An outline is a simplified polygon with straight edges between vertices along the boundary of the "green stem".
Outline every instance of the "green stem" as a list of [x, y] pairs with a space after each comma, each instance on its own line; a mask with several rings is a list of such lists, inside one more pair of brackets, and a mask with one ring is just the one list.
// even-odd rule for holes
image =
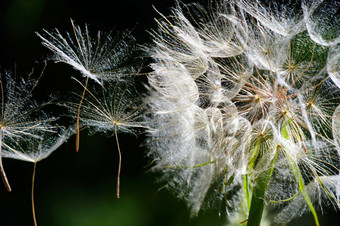
[[250, 195], [249, 182], [249, 176], [247, 175], [245, 175], [243, 183], [244, 189], [244, 194], [246, 198], [247, 208], [248, 213], [250, 209], [250, 197], [251, 193]]
[[248, 219], [247, 226], [259, 226], [261, 221], [265, 203], [264, 201], [265, 199], [265, 192], [267, 191], [274, 168], [275, 162], [277, 158], [278, 153], [278, 149], [277, 149], [274, 157], [270, 165], [269, 169], [260, 174], [256, 181], [256, 183], [254, 187], [252, 192], [252, 196], [249, 213]]

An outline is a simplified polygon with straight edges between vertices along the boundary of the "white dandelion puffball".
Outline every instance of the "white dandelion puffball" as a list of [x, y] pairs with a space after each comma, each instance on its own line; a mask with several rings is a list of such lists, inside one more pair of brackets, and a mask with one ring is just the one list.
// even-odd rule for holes
[[[147, 143], [150, 149], [149, 155], [154, 159], [154, 170], [162, 172], [162, 178], [168, 188], [180, 198], [186, 200], [194, 216], [203, 207], [224, 206], [227, 213], [237, 212], [243, 221], [247, 219], [247, 208], [247, 191], [257, 186], [257, 180], [271, 170], [271, 178], [264, 194], [264, 202], [279, 206], [284, 203], [285, 207], [276, 219], [279, 223], [286, 222], [308, 210], [321, 207], [326, 201], [339, 209], [339, 139], [340, 135], [338, 127], [340, 120], [338, 107], [340, 103], [339, 52], [337, 45], [339, 37], [339, 22], [337, 14], [340, 6], [336, 3], [329, 6], [321, 1], [303, 1], [299, 3], [287, 1], [283, 4], [274, 2], [221, 0], [210, 4], [209, 9], [197, 4], [174, 8], [171, 16], [157, 20], [158, 29], [153, 32], [153, 46], [146, 50], [154, 61], [151, 65], [153, 72], [148, 75], [150, 94], [146, 101], [150, 111], [147, 119], [150, 129]], [[335, 29], [328, 30], [332, 22]]]

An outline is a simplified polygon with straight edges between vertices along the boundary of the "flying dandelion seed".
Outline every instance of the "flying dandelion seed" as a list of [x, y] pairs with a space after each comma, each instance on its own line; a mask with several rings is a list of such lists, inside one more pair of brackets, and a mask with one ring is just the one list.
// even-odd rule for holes
[[[117, 180], [117, 196], [119, 199], [120, 193], [120, 182], [121, 160], [121, 151], [118, 138], [118, 133], [123, 132], [123, 133], [136, 134], [140, 129], [145, 128], [145, 124], [142, 120], [144, 109], [143, 102], [140, 95], [137, 92], [133, 82], [134, 81], [133, 76], [131, 79], [125, 82], [120, 81], [108, 83], [105, 83], [104, 86], [94, 87], [91, 92], [85, 85], [81, 84], [89, 95], [84, 98], [80, 116], [81, 124], [88, 127], [95, 132], [103, 132], [115, 137], [119, 156], [119, 160]], [[73, 102], [67, 102], [66, 105], [73, 113], [77, 113], [77, 104]]]
[[[238, 222], [245, 222], [249, 225], [259, 225], [266, 202], [275, 206], [286, 205], [276, 219], [283, 224], [307, 210], [311, 211], [318, 226], [318, 219], [315, 208], [322, 208], [324, 200], [339, 210], [339, 172], [340, 162], [338, 129], [340, 96], [338, 69], [339, 49], [333, 46], [338, 40], [338, 30], [324, 37], [323, 23], [328, 23], [328, 17], [323, 17], [330, 9], [319, 1], [303, 1], [299, 4], [288, 0], [284, 4], [242, 0], [243, 1], [224, 0], [210, 6], [208, 10], [197, 4], [176, 7], [171, 17], [164, 17], [157, 21], [159, 29], [153, 32], [154, 46], [146, 50], [155, 61], [150, 65], [154, 71], [148, 76], [151, 93], [146, 101], [151, 111], [148, 119], [150, 156], [155, 160], [154, 169], [162, 172], [168, 188], [187, 201], [193, 215], [197, 214], [202, 207], [225, 202], [226, 212], [238, 217]], [[332, 13], [339, 9], [338, 4], [333, 4]], [[338, 21], [333, 26], [340, 26]]]
[[131, 73], [131, 67], [127, 72], [127, 67], [123, 66], [128, 64], [128, 60], [136, 49], [135, 44], [135, 40], [128, 32], [119, 34], [117, 31], [113, 36], [113, 31], [110, 33], [105, 33], [98, 31], [97, 36], [93, 37], [91, 36], [87, 25], [82, 29], [71, 20], [73, 35], [67, 32], [64, 36], [56, 29], [51, 32], [44, 30], [43, 34], [36, 33], [42, 40], [42, 44], [53, 52], [55, 57], [51, 58], [56, 62], [62, 62], [71, 66], [76, 70], [77, 70], [86, 78], [92, 79], [100, 84], [107, 80], [116, 80], [120, 77], [126, 75], [126, 72]]
[[102, 85], [104, 81], [111, 80], [118, 80], [122, 77], [136, 72], [133, 66], [129, 65], [134, 52], [136, 52], [136, 47], [134, 38], [127, 32], [125, 33], [112, 35], [112, 33], [105, 34], [100, 31], [99, 30], [96, 37], [91, 37], [87, 24], [83, 30], [71, 20], [73, 31], [73, 35], [67, 33], [64, 37], [56, 28], [54, 32], [49, 32], [45, 30], [43, 35], [36, 33], [42, 40], [42, 44], [53, 52], [55, 56], [53, 59], [56, 62], [62, 62], [72, 66], [74, 69], [79, 71], [86, 79], [83, 95], [80, 98], [80, 102], [78, 107], [77, 122], [76, 151], [79, 151], [79, 120], [80, 110], [86, 91], [89, 79], [91, 79]]
[[36, 166], [38, 162], [48, 157], [49, 156], [64, 143], [68, 140], [69, 137], [75, 133], [75, 129], [72, 127], [65, 129], [62, 127], [57, 125], [53, 125], [52, 121], [54, 122], [58, 119], [54, 118], [45, 130], [39, 131], [35, 131], [35, 136], [30, 139], [24, 140], [16, 140], [12, 146], [4, 149], [2, 153], [2, 157], [15, 159], [34, 163], [32, 179], [31, 196], [32, 212], [34, 224], [36, 226], [37, 222], [35, 213], [34, 196], [34, 186], [35, 182]]
[[0, 75], [1, 101], [1, 110], [0, 133], [0, 167], [3, 180], [8, 191], [12, 191], [9, 184], [3, 167], [2, 160], [3, 155], [2, 150], [4, 148], [9, 149], [13, 149], [12, 144], [13, 144], [19, 141], [34, 138], [39, 138], [35, 131], [49, 131], [48, 123], [53, 120], [41, 111], [41, 109], [50, 102], [39, 104], [32, 99], [32, 93], [37, 84], [42, 74], [42, 72], [39, 78], [33, 78], [33, 72], [28, 75], [28, 78], [22, 79], [16, 78], [11, 72], [6, 72]]
[[328, 54], [327, 65], [327, 71], [334, 83], [340, 88], [340, 45], [336, 45], [336, 46], [331, 47]]

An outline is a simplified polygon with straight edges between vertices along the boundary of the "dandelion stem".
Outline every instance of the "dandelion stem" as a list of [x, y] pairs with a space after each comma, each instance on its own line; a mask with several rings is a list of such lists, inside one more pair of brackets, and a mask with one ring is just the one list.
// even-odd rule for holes
[[32, 176], [32, 180], [31, 195], [32, 212], [32, 213], [34, 225], [35, 226], [37, 226], [36, 216], [35, 211], [34, 196], [34, 186], [35, 182], [36, 166], [36, 162], [34, 162], [33, 172]]
[[2, 150], [2, 143], [3, 133], [1, 127], [0, 129], [0, 168], [2, 179], [6, 188], [9, 191], [7, 192], [11, 192], [11, 188], [9, 183], [5, 172], [3, 166], [1, 154]]
[[119, 158], [119, 162], [117, 176], [117, 182], [116, 193], [118, 199], [120, 196], [120, 180], [121, 164], [121, 158], [122, 160], [121, 154], [119, 142], [118, 137], [117, 130], [117, 126], [115, 123], [115, 127], [114, 130], [115, 136], [117, 147]]
[[265, 196], [265, 192], [267, 191], [270, 181], [270, 179], [274, 170], [274, 166], [278, 155], [278, 149], [277, 149], [274, 157], [270, 165], [270, 168], [266, 171], [260, 174], [256, 181], [256, 183], [254, 187], [252, 192], [252, 196], [248, 219], [247, 226], [259, 226], [260, 224], [264, 208], [265, 203], [264, 200]]
[[85, 85], [80, 101], [77, 112], [76, 129], [76, 150], [78, 153], [79, 149], [79, 141], [80, 137], [79, 126], [80, 116], [80, 112], [83, 100], [84, 100], [84, 97], [86, 92], [89, 79], [89, 77], [87, 77], [86, 80]]
[[243, 183], [245, 196], [246, 198], [248, 212], [250, 209], [250, 198], [249, 183], [249, 179], [248, 175], [245, 175]]

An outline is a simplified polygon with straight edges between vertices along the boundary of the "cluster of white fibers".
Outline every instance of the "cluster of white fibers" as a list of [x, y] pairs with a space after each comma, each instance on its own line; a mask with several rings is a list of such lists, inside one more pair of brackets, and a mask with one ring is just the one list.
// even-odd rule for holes
[[33, 70], [26, 78], [19, 77], [8, 71], [4, 73], [0, 72], [0, 98], [1, 102], [0, 107], [0, 173], [3, 181], [8, 191], [12, 191], [6, 175], [2, 162], [2, 157], [7, 157], [17, 159], [22, 159], [20, 147], [27, 143], [29, 143], [28, 140], [38, 140], [42, 139], [44, 133], [50, 133], [54, 131], [54, 127], [49, 124], [57, 119], [48, 115], [41, 109], [52, 102], [50, 101], [39, 103], [33, 99], [33, 92], [37, 85], [40, 77], [36, 78], [33, 74]]
[[[338, 129], [340, 122], [339, 109], [334, 115], [335, 110], [340, 103], [339, 76], [339, 29], [334, 29], [333, 35], [324, 35], [323, 30], [317, 29], [330, 22], [324, 13], [331, 9], [323, 1], [312, 1], [273, 3], [243, 0], [222, 0], [211, 4], [207, 10], [198, 4], [179, 6], [173, 9], [171, 16], [158, 20], [158, 29], [153, 32], [154, 45], [147, 50], [154, 61], [151, 65], [153, 72], [149, 74], [150, 96], [146, 99], [151, 113], [147, 119], [150, 126], [148, 144], [150, 148], [150, 155], [155, 161], [154, 169], [161, 171], [168, 188], [187, 201], [193, 213], [197, 215], [203, 204], [225, 204], [226, 211], [245, 212], [242, 220], [246, 220], [249, 203], [247, 189], [253, 189], [259, 176], [271, 169], [272, 175], [264, 200], [285, 207], [283, 213], [277, 218], [279, 222], [285, 222], [296, 216], [292, 210], [297, 206], [301, 206], [301, 210], [320, 206], [325, 200], [339, 208], [339, 146], [340, 134]], [[339, 26], [338, 17], [332, 16], [333, 26]], [[333, 3], [332, 8], [340, 6]], [[249, 180], [249, 186], [243, 186]]]

